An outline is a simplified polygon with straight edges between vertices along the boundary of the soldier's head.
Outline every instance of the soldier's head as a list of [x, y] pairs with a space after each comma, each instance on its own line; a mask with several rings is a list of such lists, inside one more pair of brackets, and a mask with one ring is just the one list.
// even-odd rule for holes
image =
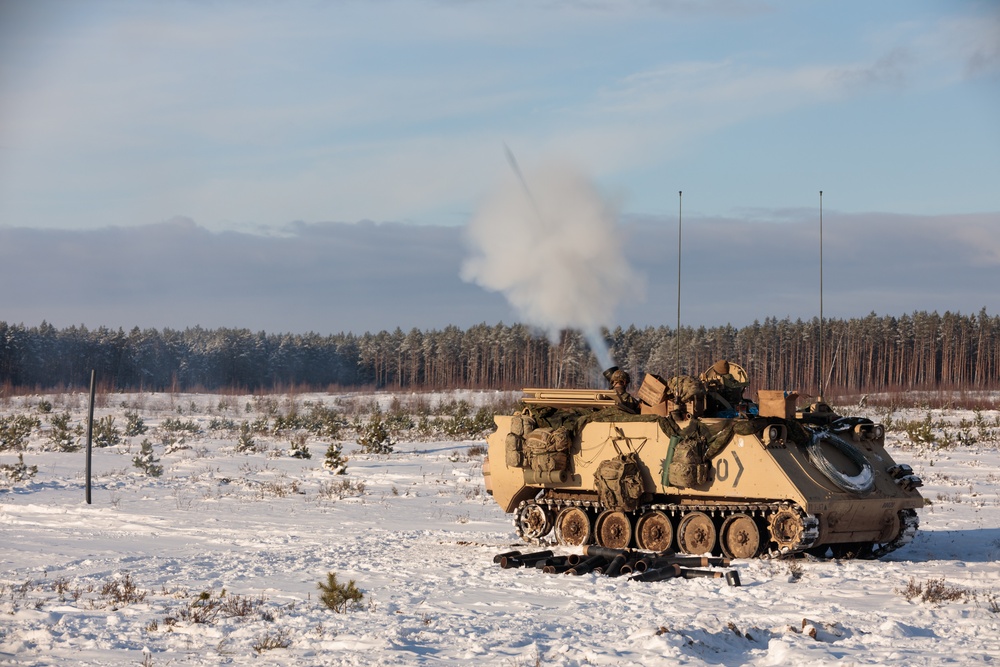
[[613, 372], [610, 379], [612, 388], [616, 390], [621, 390], [623, 391], [627, 389], [630, 382], [630, 377], [627, 372], [619, 369]]
[[729, 362], [725, 360], [719, 360], [713, 364], [712, 368], [717, 374], [722, 375], [728, 374], [730, 370]]

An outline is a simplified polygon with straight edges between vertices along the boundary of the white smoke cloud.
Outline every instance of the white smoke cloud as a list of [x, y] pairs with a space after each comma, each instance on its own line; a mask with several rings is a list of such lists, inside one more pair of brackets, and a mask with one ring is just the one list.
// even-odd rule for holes
[[472, 253], [462, 265], [461, 279], [503, 294], [519, 316], [529, 323], [545, 329], [554, 337], [563, 329], [577, 329], [583, 332], [604, 369], [613, 363], [599, 332], [602, 326], [610, 327], [617, 307], [628, 293], [642, 293], [644, 286], [625, 258], [617, 208], [601, 197], [595, 185], [579, 171], [565, 164], [551, 164], [523, 176], [510, 155], [514, 174], [488, 198], [466, 227], [466, 239]]

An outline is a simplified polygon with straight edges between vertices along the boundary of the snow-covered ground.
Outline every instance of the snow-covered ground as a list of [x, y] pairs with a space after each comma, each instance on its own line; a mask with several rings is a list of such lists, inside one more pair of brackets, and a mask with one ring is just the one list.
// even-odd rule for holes
[[[349, 474], [340, 477], [322, 467], [326, 444], [310, 438], [311, 459], [290, 458], [286, 438], [257, 436], [268, 452], [236, 453], [236, 433], [206, 430], [211, 418], [254, 419], [242, 408], [248, 397], [144, 395], [138, 411], [151, 431], [94, 452], [92, 504], [85, 504], [84, 454], [50, 451], [47, 416], [28, 442], [23, 463], [39, 468], [33, 478], [13, 485], [0, 479], [0, 663], [24, 665], [411, 665], [891, 665], [997, 664], [1000, 652], [1000, 443], [977, 437], [1000, 429], [969, 426], [964, 448], [912, 443], [902, 428], [890, 433], [890, 451], [925, 480], [924, 495], [932, 503], [920, 511], [921, 529], [914, 541], [881, 561], [735, 561], [743, 586], [730, 588], [722, 578], [638, 583], [591, 574], [577, 577], [499, 568], [492, 556], [518, 546], [511, 521], [482, 489], [480, 441], [399, 442], [390, 456], [361, 455], [353, 441], [345, 441]], [[342, 584], [352, 579], [365, 598], [356, 607], [337, 614], [320, 602], [318, 586], [332, 572]], [[172, 454], [165, 453], [157, 431], [166, 418], [195, 421], [205, 429]], [[165, 472], [154, 478], [132, 464], [144, 436], [151, 440]], [[935, 413], [933, 419], [955, 424], [994, 423], [999, 413]], [[38, 397], [10, 399], [0, 406], [0, 415], [37, 414]], [[114, 415], [119, 428], [125, 424], [123, 403], [137, 404], [135, 397], [111, 396], [97, 416]], [[55, 414], [71, 406], [74, 424], [84, 419], [84, 397], [51, 397]], [[920, 421], [927, 411], [896, 411], [892, 422]], [[0, 451], [0, 464], [17, 464], [17, 453]]]

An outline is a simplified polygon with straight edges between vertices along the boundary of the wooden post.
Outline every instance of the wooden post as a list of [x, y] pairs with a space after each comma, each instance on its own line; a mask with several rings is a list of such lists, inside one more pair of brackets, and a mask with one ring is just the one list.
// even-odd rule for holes
[[85, 498], [87, 505], [92, 504], [91, 493], [92, 453], [92, 444], [94, 413], [96, 378], [96, 370], [92, 369], [90, 384], [89, 407], [86, 449], [85, 480]]

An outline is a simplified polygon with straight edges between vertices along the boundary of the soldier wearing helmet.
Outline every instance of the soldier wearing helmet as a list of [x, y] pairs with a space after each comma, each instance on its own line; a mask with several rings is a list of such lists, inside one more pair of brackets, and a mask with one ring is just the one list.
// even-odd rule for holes
[[617, 407], [623, 411], [632, 414], [640, 414], [640, 406], [638, 400], [628, 393], [628, 388], [630, 381], [630, 377], [628, 373], [616, 367], [613, 367], [604, 373], [615, 393], [615, 399]]
[[715, 410], [739, 410], [744, 401], [743, 392], [748, 385], [745, 374], [742, 368], [725, 360], [718, 360], [704, 373], [700, 377], [708, 391], [711, 399], [716, 403]]

